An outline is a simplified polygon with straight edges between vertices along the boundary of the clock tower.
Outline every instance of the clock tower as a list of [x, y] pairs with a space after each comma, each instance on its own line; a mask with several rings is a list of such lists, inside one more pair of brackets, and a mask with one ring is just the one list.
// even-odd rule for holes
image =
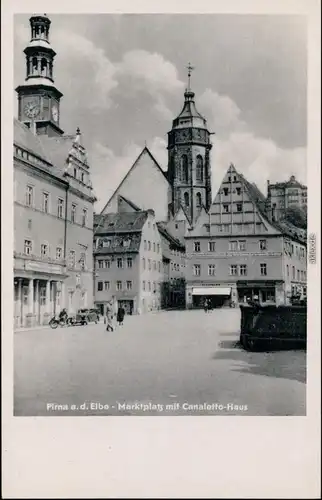
[[31, 39], [24, 51], [26, 58], [26, 78], [24, 83], [16, 88], [18, 96], [18, 119], [32, 129], [36, 133], [40, 135], [57, 136], [63, 135], [63, 130], [59, 127], [60, 115], [60, 100], [63, 94], [55, 87], [53, 76], [53, 62], [56, 54], [49, 42], [49, 31], [51, 22], [45, 13], [44, 15], [35, 15], [30, 18], [31, 35]]
[[183, 109], [177, 118], [173, 120], [172, 130], [168, 134], [168, 178], [172, 188], [170, 204], [172, 213], [175, 213], [181, 205], [184, 209], [191, 223], [193, 224], [201, 211], [202, 207], [209, 209], [211, 204], [211, 178], [210, 151], [212, 147], [206, 121], [197, 110], [195, 105], [194, 98], [195, 94], [190, 87], [190, 80], [192, 68], [189, 63], [188, 68], [188, 87], [183, 95], [185, 99]]

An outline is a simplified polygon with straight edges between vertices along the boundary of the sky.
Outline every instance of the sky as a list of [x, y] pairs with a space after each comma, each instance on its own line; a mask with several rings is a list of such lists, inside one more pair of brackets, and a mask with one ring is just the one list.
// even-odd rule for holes
[[[230, 163], [266, 194], [268, 178], [271, 182], [286, 180], [293, 175], [306, 184], [307, 45], [306, 18], [298, 15], [196, 14], [105, 14], [63, 15], [51, 14], [50, 42], [57, 54], [54, 63], [54, 77], [56, 86], [64, 95], [61, 101], [60, 125], [67, 134], [75, 133], [79, 126], [88, 153], [94, 189], [98, 200], [94, 210], [101, 210], [146, 144], [163, 169], [167, 170], [167, 132], [171, 129], [172, 121], [182, 109], [187, 78], [187, 66], [189, 62], [195, 67], [191, 79], [191, 86], [195, 94], [197, 108], [207, 120], [213, 143], [211, 155], [213, 198]], [[14, 87], [24, 82], [26, 70], [23, 50], [30, 40], [29, 15], [15, 15], [14, 30]], [[18, 103], [15, 96], [15, 111]]]

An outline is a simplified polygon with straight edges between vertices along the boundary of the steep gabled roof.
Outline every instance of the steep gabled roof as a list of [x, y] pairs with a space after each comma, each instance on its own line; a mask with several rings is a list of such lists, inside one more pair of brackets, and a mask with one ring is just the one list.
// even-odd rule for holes
[[130, 200], [122, 195], [118, 195], [118, 198], [122, 200], [132, 208], [133, 210], [137, 211], [141, 211], [141, 208], [139, 207]]
[[182, 250], [186, 249], [185, 248], [185, 245], [175, 236], [170, 232], [169, 228], [167, 228], [165, 223], [163, 222], [157, 222], [157, 226], [160, 233], [161, 234], [169, 241], [171, 245], [178, 247]]
[[116, 188], [106, 203], [100, 213], [104, 213], [105, 210], [108, 205], [117, 192], [121, 187], [140, 160], [141, 158], [144, 154], [148, 154], [154, 163], [157, 168], [162, 174], [167, 181], [169, 183], [166, 173], [161, 167], [152, 154], [149, 149], [145, 146], [131, 167], [125, 176], [124, 176], [122, 180]]

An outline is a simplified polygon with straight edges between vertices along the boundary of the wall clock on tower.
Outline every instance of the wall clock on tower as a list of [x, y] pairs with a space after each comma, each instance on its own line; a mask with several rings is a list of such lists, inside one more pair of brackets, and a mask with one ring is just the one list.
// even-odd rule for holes
[[39, 114], [40, 110], [40, 108], [37, 102], [35, 101], [30, 101], [25, 105], [24, 109], [25, 115], [30, 118], [34, 118]]
[[59, 121], [58, 120], [59, 115], [57, 106], [55, 104], [52, 108], [52, 117], [55, 122]]

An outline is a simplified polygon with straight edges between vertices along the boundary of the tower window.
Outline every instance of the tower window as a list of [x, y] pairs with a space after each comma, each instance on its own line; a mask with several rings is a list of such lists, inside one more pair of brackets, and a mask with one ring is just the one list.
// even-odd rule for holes
[[190, 193], [186, 192], [184, 194], [184, 203], [186, 207], [189, 207], [190, 203], [189, 194]]
[[203, 182], [203, 160], [201, 155], [198, 155], [197, 157], [196, 174], [196, 180], [202, 182]]
[[196, 195], [196, 207], [200, 208], [201, 206], [201, 200], [202, 202], [201, 194], [199, 191]]
[[33, 74], [37, 74], [38, 72], [38, 61], [37, 57], [33, 57], [32, 60], [32, 72]]
[[181, 180], [184, 182], [188, 182], [189, 177], [188, 168], [188, 160], [187, 155], [182, 155], [181, 160]]
[[46, 77], [47, 75], [47, 60], [44, 58], [42, 58], [41, 61], [41, 75]]

